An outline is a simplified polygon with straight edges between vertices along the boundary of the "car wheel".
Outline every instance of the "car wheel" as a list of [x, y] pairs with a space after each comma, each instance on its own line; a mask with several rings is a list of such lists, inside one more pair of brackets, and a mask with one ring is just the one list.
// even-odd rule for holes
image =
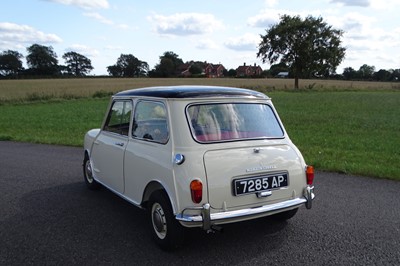
[[183, 243], [184, 235], [184, 229], [174, 217], [171, 205], [167, 195], [164, 191], [160, 191], [152, 194], [149, 201], [148, 210], [148, 216], [150, 224], [150, 228], [152, 236], [156, 243], [164, 250], [173, 250], [179, 247]]
[[292, 218], [297, 213], [298, 209], [298, 208], [295, 209], [279, 213], [272, 216], [273, 219], [277, 221], [285, 221]]
[[89, 157], [88, 156], [86, 154], [83, 162], [83, 169], [84, 179], [86, 184], [88, 188], [92, 190], [96, 190], [100, 188], [100, 184], [95, 180], [93, 176], [93, 172]]

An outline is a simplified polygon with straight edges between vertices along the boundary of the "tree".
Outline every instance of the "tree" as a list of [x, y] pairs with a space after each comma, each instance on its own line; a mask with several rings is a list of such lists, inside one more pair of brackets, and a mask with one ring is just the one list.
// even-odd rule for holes
[[117, 62], [115, 65], [109, 66], [107, 67], [107, 71], [108, 71], [110, 75], [118, 77], [135, 77], [146, 76], [149, 69], [147, 62], [142, 61], [137, 58], [131, 54], [121, 54], [119, 58], [118, 57]]
[[393, 81], [399, 81], [400, 79], [400, 69], [394, 69], [396, 70], [391, 70], [391, 75], [390, 80]]
[[48, 76], [53, 76], [58, 74], [58, 62], [56, 54], [51, 46], [43, 46], [38, 44], [34, 44], [27, 48], [28, 56], [26, 57], [28, 66], [30, 67], [30, 71], [32, 74]]
[[348, 68], [344, 68], [343, 75], [344, 79], [347, 80], [352, 80], [357, 79], [358, 75], [357, 71], [355, 70], [351, 67], [346, 67]]
[[373, 75], [375, 80], [380, 81], [389, 81], [392, 73], [389, 71], [382, 69], [378, 70], [380, 71], [374, 73], [374, 75]]
[[203, 73], [204, 69], [204, 63], [202, 62], [193, 62], [190, 68], [189, 69], [190, 73], [193, 75], [199, 75]]
[[122, 68], [120, 66], [116, 65], [111, 65], [113, 66], [109, 66], [108, 65], [107, 70], [109, 74], [110, 75], [114, 77], [121, 77], [123, 72]]
[[270, 72], [269, 72], [272, 77], [276, 77], [280, 72], [289, 72], [289, 68], [286, 64], [281, 62], [282, 63], [276, 64], [271, 65], [270, 70]]
[[375, 67], [374, 66], [370, 66], [366, 64], [365, 64], [361, 66], [358, 71], [358, 76], [363, 80], [372, 80], [373, 75], [375, 71]]
[[62, 57], [65, 60], [68, 73], [77, 77], [84, 76], [94, 69], [92, 65], [91, 64], [91, 60], [84, 56], [78, 53], [72, 51], [64, 54]]
[[237, 76], [237, 72], [236, 69], [229, 69], [227, 73], [227, 76], [230, 77], [236, 77]]
[[156, 65], [154, 70], [151, 72], [152, 76], [157, 77], [172, 77], [177, 76], [178, 72], [179, 66], [183, 64], [183, 60], [179, 58], [179, 56], [173, 52], [169, 51], [167, 51], [161, 56], [160, 57], [160, 63]]
[[23, 55], [16, 51], [9, 50], [2, 52], [0, 55], [0, 75], [5, 76], [17, 76], [19, 72], [23, 70], [23, 64], [21, 60], [23, 57]]
[[329, 76], [330, 73], [334, 73], [337, 67], [345, 57], [345, 48], [341, 47], [341, 38], [344, 31], [335, 29], [325, 23], [321, 17], [317, 18], [308, 15], [304, 20], [297, 16], [284, 15], [280, 17], [280, 22], [267, 29], [265, 35], [260, 35], [262, 39], [259, 45], [259, 50], [256, 56], [261, 58], [264, 64], [267, 60], [270, 64], [277, 62], [286, 64], [295, 80], [295, 89], [299, 88], [298, 83], [299, 78], [307, 78], [315, 75], [322, 76]]

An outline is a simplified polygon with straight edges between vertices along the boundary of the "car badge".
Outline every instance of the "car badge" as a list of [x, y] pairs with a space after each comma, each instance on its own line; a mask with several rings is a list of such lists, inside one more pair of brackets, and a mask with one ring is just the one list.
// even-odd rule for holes
[[266, 170], [270, 170], [275, 169], [278, 167], [275, 165], [268, 165], [266, 166], [260, 166], [249, 168], [246, 169], [246, 172], [252, 172]]

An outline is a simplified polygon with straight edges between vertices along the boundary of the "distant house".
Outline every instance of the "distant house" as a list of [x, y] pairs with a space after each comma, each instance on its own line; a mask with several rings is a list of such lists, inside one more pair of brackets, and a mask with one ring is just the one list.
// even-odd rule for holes
[[246, 77], [261, 76], [263, 70], [262, 69], [259, 65], [257, 66], [254, 62], [254, 66], [248, 65], [247, 66], [245, 62], [243, 65], [244, 66], [240, 66], [236, 69], [237, 75], [237, 77]]
[[278, 78], [288, 78], [289, 76], [289, 72], [280, 72], [275, 76]]
[[[201, 75], [211, 78], [217, 78], [224, 77], [224, 73], [225, 67], [221, 64], [213, 64], [205, 62], [204, 61]], [[196, 62], [191, 61], [180, 65], [178, 69], [178, 75], [181, 77], [188, 77], [192, 76], [192, 72], [191, 74], [190, 69], [195, 63]]]
[[215, 64], [207, 63], [206, 65], [205, 63], [204, 73], [206, 77], [213, 78], [217, 78], [224, 77], [223, 71], [224, 73], [225, 67], [221, 64]]

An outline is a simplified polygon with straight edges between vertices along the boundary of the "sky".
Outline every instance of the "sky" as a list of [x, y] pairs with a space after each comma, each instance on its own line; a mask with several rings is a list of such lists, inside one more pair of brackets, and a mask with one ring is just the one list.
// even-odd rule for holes
[[278, 23], [281, 15], [322, 17], [333, 28], [343, 30], [342, 45], [347, 49], [345, 58], [337, 69], [337, 73], [342, 73], [344, 68], [351, 67], [357, 70], [364, 64], [375, 67], [376, 71], [383, 69], [400, 69], [400, 1], [396, 0], [259, 0], [244, 1], [240, 0], [204, 0], [200, 1], [142, 0], [2, 0], [0, 12], [0, 52], [11, 50], [17, 51], [26, 56], [26, 48], [33, 44], [51, 46], [58, 57], [59, 64], [64, 64], [62, 54], [72, 51], [82, 54], [90, 59], [94, 68], [91, 75], [107, 75], [107, 66], [115, 65], [120, 54], [132, 54], [140, 60], [148, 63], [151, 70], [159, 61], [159, 57], [167, 51], [172, 51], [184, 61], [204, 61], [215, 64], [222, 63], [226, 69], [234, 69], [243, 64], [259, 65], [264, 69], [269, 69], [270, 64], [264, 63], [256, 56], [261, 37], [270, 26]]

